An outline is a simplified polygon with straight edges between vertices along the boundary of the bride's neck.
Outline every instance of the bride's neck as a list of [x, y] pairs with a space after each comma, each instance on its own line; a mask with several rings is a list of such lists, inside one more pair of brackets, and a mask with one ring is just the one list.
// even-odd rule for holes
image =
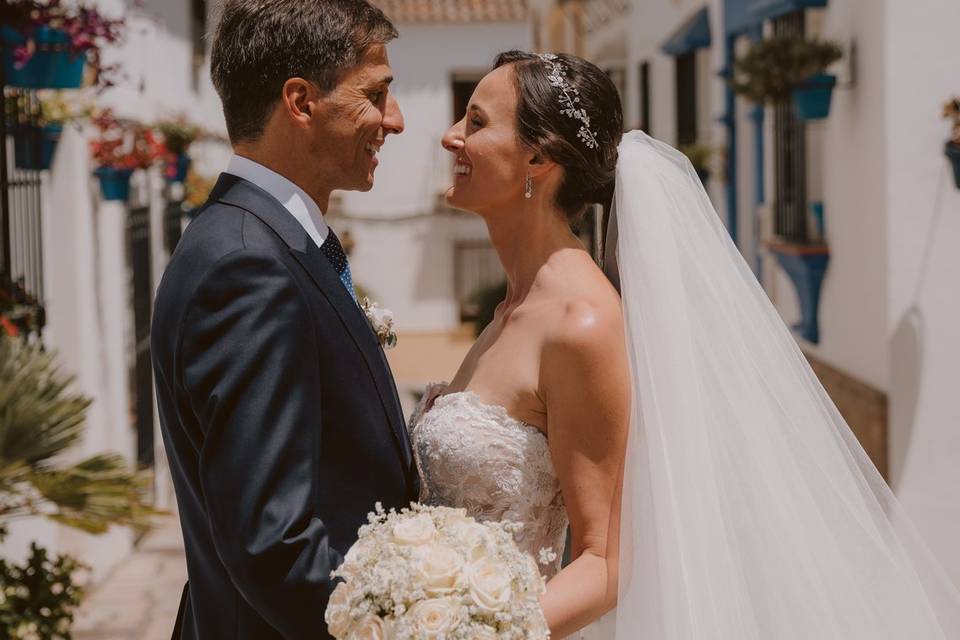
[[553, 254], [565, 249], [583, 249], [582, 245], [572, 231], [565, 217], [555, 209], [536, 204], [532, 204], [507, 211], [501, 211], [501, 215], [486, 220], [491, 240], [506, 274], [508, 284], [507, 303], [523, 299], [535, 283], [537, 275]]

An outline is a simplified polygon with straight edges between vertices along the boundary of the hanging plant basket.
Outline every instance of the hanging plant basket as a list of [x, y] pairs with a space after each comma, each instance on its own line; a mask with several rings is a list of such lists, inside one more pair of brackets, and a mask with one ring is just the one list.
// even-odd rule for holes
[[953, 170], [955, 183], [957, 188], [960, 189], [960, 144], [953, 142], [947, 142], [945, 148], [945, 154], [951, 163]]
[[836, 77], [826, 73], [826, 69], [843, 57], [843, 49], [839, 43], [829, 41], [809, 40], [799, 34], [773, 36], [753, 44], [748, 52], [734, 62], [734, 72], [729, 82], [734, 92], [757, 104], [767, 104], [774, 105], [795, 101], [798, 113], [802, 119], [819, 119], [825, 117], [829, 110], [831, 94], [836, 82]]
[[100, 184], [102, 197], [106, 201], [126, 201], [129, 199], [130, 187], [130, 180], [134, 169], [107, 167], [99, 167], [93, 173], [98, 177]]
[[84, 53], [71, 51], [71, 38], [66, 32], [44, 26], [38, 27], [33, 35], [36, 50], [23, 66], [15, 63], [14, 48], [27, 42], [25, 36], [9, 26], [4, 26], [2, 30], [3, 50], [3, 60], [7, 85], [15, 87], [37, 89], [47, 88], [60, 89], [74, 89], [82, 86], [86, 57]]
[[829, 116], [833, 91], [837, 82], [837, 77], [831, 74], [821, 73], [812, 76], [802, 82], [797, 84], [791, 92], [796, 112], [799, 118], [805, 121], [823, 120]]
[[51, 124], [42, 127], [31, 125], [21, 125], [16, 128], [14, 138], [14, 149], [15, 165], [18, 169], [29, 170], [49, 170], [52, 164], [52, 160], [62, 132], [63, 127], [59, 124]]
[[164, 172], [165, 180], [169, 183], [174, 183], [178, 182], [182, 183], [186, 180], [192, 160], [186, 153], [181, 153], [167, 160]]

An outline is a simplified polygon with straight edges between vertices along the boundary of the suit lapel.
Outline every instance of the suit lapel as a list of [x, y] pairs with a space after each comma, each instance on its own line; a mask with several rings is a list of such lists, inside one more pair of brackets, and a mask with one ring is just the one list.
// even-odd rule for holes
[[378, 340], [370, 327], [364, 314], [350, 295], [334, 269], [322, 252], [314, 243], [310, 242], [305, 253], [290, 251], [306, 270], [328, 300], [348, 330], [365, 360], [370, 373], [374, 380], [384, 410], [404, 459], [405, 466], [411, 464], [410, 448], [402, 416], [395, 399], [394, 384]]
[[350, 295], [331, 264], [297, 221], [278, 201], [254, 184], [230, 174], [222, 174], [210, 196], [210, 200], [218, 200], [244, 209], [262, 221], [280, 237], [329, 302], [348, 331], [361, 354], [374, 381], [384, 412], [405, 465], [409, 468], [412, 463], [412, 454], [392, 376], [378, 340], [369, 325], [364, 314]]

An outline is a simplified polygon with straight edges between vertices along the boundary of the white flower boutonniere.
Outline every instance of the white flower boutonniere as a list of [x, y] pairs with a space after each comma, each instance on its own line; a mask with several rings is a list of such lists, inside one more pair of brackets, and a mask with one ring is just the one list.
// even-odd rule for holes
[[370, 326], [377, 337], [382, 347], [389, 349], [395, 347], [397, 343], [397, 335], [393, 328], [394, 320], [392, 312], [388, 309], [384, 308], [379, 308], [378, 304], [365, 297], [362, 301], [360, 306], [364, 313]]

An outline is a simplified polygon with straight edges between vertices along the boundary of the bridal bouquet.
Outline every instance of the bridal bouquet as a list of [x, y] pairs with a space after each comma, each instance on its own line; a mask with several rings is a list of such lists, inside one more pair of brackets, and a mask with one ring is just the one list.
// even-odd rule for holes
[[344, 579], [333, 592], [325, 616], [330, 633], [339, 640], [546, 640], [550, 635], [538, 600], [546, 587], [534, 560], [517, 549], [512, 535], [520, 525], [512, 523], [479, 523], [466, 515], [464, 510], [414, 504], [411, 509], [386, 513], [379, 504], [360, 531], [359, 538], [333, 576]]

